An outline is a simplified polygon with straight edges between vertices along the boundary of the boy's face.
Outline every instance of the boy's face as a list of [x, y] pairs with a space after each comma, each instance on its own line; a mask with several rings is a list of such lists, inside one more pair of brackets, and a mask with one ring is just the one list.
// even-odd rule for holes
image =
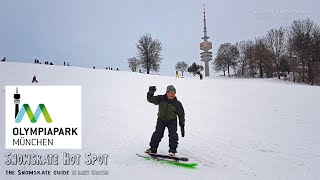
[[176, 93], [173, 91], [168, 92], [166, 94], [168, 99], [170, 99], [170, 100], [174, 99]]

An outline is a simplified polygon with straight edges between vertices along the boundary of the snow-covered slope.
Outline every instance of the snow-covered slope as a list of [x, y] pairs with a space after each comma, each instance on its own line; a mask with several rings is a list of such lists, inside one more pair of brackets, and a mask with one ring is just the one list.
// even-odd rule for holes
[[[4, 108], [5, 85], [31, 85], [32, 76], [36, 75], [40, 85], [82, 85], [82, 133], [82, 150], [65, 150], [71, 153], [83, 153], [87, 152], [108, 153], [110, 158], [106, 169], [110, 172], [109, 176], [50, 176], [44, 178], [53, 179], [149, 179], [159, 180], [170, 179], [268, 179], [302, 179], [315, 180], [320, 178], [320, 143], [319, 139], [320, 121], [320, 88], [309, 86], [283, 83], [275, 80], [255, 79], [238, 79], [214, 78], [201, 81], [191, 78], [179, 79], [159, 76], [117, 71], [97, 70], [73, 67], [67, 67], [14, 63], [0, 63], [0, 115], [1, 119], [0, 140], [0, 179], [43, 179], [43, 176], [9, 176], [4, 174], [6, 169], [88, 170], [88, 166], [42, 166], [38, 167], [30, 166], [5, 166], [5, 153], [58, 153], [64, 150], [6, 150], [4, 142], [5, 129], [4, 114]], [[176, 85], [178, 99], [183, 103], [186, 114], [186, 137], [180, 137], [178, 151], [181, 155], [189, 157], [192, 162], [196, 162], [200, 165], [195, 169], [186, 169], [142, 159], [136, 156], [136, 153], [142, 152], [146, 149], [155, 126], [156, 120], [157, 107], [147, 102], [146, 94], [150, 85], [158, 86], [156, 94], [163, 94], [168, 84]], [[168, 138], [166, 134], [159, 148], [160, 152], [166, 153], [168, 149]]]

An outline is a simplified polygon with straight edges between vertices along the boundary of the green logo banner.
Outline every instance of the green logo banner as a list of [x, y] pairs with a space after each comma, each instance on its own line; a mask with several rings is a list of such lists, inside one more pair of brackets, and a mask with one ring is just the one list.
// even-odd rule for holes
[[22, 120], [26, 112], [31, 122], [32, 123], [36, 123], [42, 111], [42, 113], [47, 123], [52, 123], [52, 120], [47, 109], [44, 104], [39, 104], [34, 114], [33, 113], [29, 105], [27, 104], [23, 104], [23, 105], [17, 116], [15, 121], [16, 123], [20, 123]]

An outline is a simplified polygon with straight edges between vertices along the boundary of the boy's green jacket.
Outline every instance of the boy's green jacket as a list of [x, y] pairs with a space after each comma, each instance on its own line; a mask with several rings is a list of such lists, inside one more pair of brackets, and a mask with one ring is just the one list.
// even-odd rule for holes
[[179, 124], [180, 126], [185, 124], [185, 116], [184, 109], [180, 101], [179, 102], [175, 96], [175, 98], [171, 100], [167, 99], [166, 93], [165, 95], [161, 95], [155, 96], [152, 94], [151, 95], [148, 91], [147, 96], [147, 98], [148, 102], [158, 105], [158, 120], [177, 120], [177, 115], [179, 118]]

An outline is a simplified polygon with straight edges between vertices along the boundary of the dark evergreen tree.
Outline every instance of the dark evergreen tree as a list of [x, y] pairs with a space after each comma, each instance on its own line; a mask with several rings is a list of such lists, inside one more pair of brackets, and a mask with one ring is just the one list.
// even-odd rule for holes
[[194, 76], [198, 74], [198, 76], [203, 69], [204, 71], [204, 67], [201, 65], [199, 65], [194, 62], [188, 69], [188, 71], [189, 73], [194, 75]]

